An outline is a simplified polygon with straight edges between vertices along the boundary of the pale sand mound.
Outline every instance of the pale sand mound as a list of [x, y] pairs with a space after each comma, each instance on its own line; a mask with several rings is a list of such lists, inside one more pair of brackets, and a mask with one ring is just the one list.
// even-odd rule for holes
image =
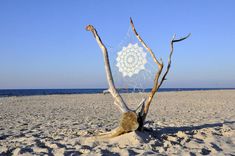
[[[145, 132], [132, 132], [108, 140], [104, 142], [85, 143], [81, 141], [88, 136], [93, 136], [98, 133], [108, 131], [114, 128], [118, 125], [118, 118], [120, 115], [113, 103], [110, 95], [94, 94], [96, 95], [62, 95], [40, 96], [0, 98], [0, 155], [83, 155], [159, 155], [235, 155], [235, 91], [196, 91], [192, 92], [176, 92], [160, 93], [158, 96], [158, 101], [154, 100], [148, 117], [148, 121]], [[142, 99], [135, 95], [128, 95], [129, 100], [128, 103], [134, 104]], [[135, 104], [130, 106], [134, 108]]]

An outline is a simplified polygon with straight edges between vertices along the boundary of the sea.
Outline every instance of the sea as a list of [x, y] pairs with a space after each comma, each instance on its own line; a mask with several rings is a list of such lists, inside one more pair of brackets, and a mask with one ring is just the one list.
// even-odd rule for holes
[[[102, 88], [98, 89], [0, 89], [0, 97], [20, 96], [26, 96], [41, 95], [45, 95], [64, 94], [90, 94], [103, 93], [104, 90], [107, 90], [103, 88], [101, 89]], [[160, 88], [159, 91], [160, 92], [182, 91], [193, 91], [212, 90], [234, 90], [235, 88]], [[124, 93], [149, 92], [152, 90], [150, 89], [140, 89], [134, 88], [136, 89], [119, 89], [117, 90], [121, 93]]]

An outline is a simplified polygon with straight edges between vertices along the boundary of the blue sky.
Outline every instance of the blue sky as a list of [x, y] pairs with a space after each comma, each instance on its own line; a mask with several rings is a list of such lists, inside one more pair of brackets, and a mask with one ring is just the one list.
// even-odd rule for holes
[[175, 45], [175, 50], [172, 62], [172, 67], [164, 87], [235, 87], [235, 15], [235, 0], [216, 1], [210, 0], [184, 0], [172, 1], [168, 0], [128, 1], [124, 0], [114, 1], [102, 0], [104, 1], [78, 0], [67, 1], [63, 0], [50, 1], [44, 0], [37, 1], [27, 0], [15, 1], [2, 0], [0, 3], [0, 89], [13, 88], [97, 88], [107, 87], [102, 54], [92, 35], [84, 29], [87, 24], [91, 24], [95, 26], [99, 33], [104, 43], [113, 47], [117, 46], [124, 38], [129, 27], [129, 17], [133, 18], [136, 28], [148, 45], [152, 48], [154, 52], [166, 62], [169, 51], [169, 41], [175, 32], [179, 37], [191, 32], [192, 36], [185, 41]]

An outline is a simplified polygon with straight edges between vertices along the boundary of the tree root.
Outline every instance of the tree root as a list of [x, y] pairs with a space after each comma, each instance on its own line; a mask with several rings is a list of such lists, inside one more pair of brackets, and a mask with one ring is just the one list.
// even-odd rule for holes
[[85, 138], [85, 140], [83, 141], [87, 142], [102, 141], [115, 137], [119, 136], [119, 135], [133, 131], [135, 131], [139, 126], [137, 119], [137, 114], [135, 112], [131, 111], [128, 112], [124, 113], [123, 113], [120, 120], [119, 125], [118, 127], [110, 131], [110, 132], [98, 134], [97, 136], [89, 137]]

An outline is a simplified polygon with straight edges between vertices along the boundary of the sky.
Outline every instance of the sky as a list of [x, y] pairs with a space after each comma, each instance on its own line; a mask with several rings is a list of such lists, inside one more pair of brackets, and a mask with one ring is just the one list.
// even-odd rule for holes
[[100, 1], [96, 0], [72, 0], [68, 1], [62, 0], [42, 0], [38, 1], [26, 0], [0, 0], [0, 89], [25, 89], [48, 88], [106, 88], [107, 84], [102, 53], [97, 44], [92, 34], [84, 29], [86, 25], [91, 24], [96, 28], [105, 45], [115, 48], [124, 38], [130, 25], [129, 20], [131, 16], [135, 24], [136, 29], [158, 58], [162, 58], [165, 63], [170, 49], [169, 43], [174, 33], [179, 37], [185, 36], [190, 32], [192, 35], [187, 40], [175, 44], [175, 49], [173, 57], [171, 70], [163, 87], [174, 88], [206, 88], [210, 87], [214, 88], [223, 87], [235, 88], [235, 15], [235, 0], [189, 0], [180, 0], [176, 1], [168, 0], [150, 0], [146, 1], [122, 0], [114, 1], [104, 0]]

